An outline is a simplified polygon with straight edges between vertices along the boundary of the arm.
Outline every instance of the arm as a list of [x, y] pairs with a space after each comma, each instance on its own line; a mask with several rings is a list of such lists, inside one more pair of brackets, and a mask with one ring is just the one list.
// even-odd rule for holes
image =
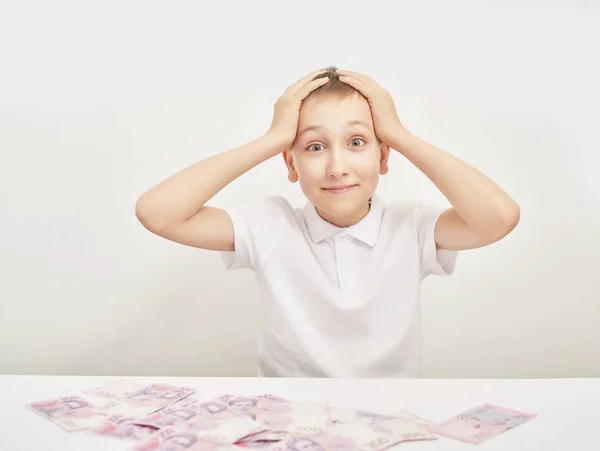
[[453, 206], [443, 213], [436, 224], [435, 237], [437, 247], [441, 249], [460, 250], [476, 248], [488, 245], [501, 239], [515, 228], [520, 218], [520, 207], [501, 188], [486, 176], [458, 158], [423, 141], [411, 134], [401, 126], [392, 136], [389, 145], [403, 155], [429, 178], [438, 188]]
[[298, 122], [299, 112], [302, 102], [311, 92], [329, 81], [327, 77], [312, 80], [322, 71], [316, 71], [303, 77], [287, 88], [275, 105], [272, 125], [265, 135], [242, 146], [217, 155], [190, 166], [168, 178], [141, 196], [136, 203], [136, 216], [148, 230], [164, 238], [183, 244], [209, 250], [234, 251], [235, 236], [232, 222], [225, 210], [204, 206], [212, 197], [234, 180], [267, 159], [290, 148], [295, 138]]
[[167, 239], [184, 244], [205, 249], [229, 251], [233, 250], [234, 236], [233, 226], [229, 217], [222, 209], [204, 206], [210, 199], [227, 185], [260, 163], [282, 151], [286, 144], [272, 135], [267, 134], [242, 146], [214, 156], [190, 166], [168, 178], [141, 196], [136, 203], [136, 216], [149, 231]]
[[338, 69], [341, 81], [357, 89], [369, 102], [376, 132], [380, 139], [388, 145], [402, 154], [429, 178], [440, 190], [453, 206], [444, 212], [436, 223], [435, 236], [437, 249], [464, 250], [485, 246], [501, 239], [513, 230], [520, 220], [520, 207], [497, 185], [484, 175], [461, 160], [419, 139], [408, 132], [399, 120], [393, 100], [390, 94], [369, 77], [359, 73]]

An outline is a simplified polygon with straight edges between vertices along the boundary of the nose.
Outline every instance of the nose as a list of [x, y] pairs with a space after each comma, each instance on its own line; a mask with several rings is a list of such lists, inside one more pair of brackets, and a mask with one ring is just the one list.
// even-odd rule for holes
[[346, 176], [349, 172], [346, 159], [343, 150], [344, 149], [335, 148], [330, 150], [328, 154], [327, 171], [327, 177], [332, 178], [340, 178]]

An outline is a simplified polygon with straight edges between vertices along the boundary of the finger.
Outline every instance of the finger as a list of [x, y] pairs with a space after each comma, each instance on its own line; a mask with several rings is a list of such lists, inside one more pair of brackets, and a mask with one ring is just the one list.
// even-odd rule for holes
[[359, 72], [341, 69], [337, 69], [336, 71], [339, 75], [343, 75], [352, 76], [358, 78], [362, 78], [365, 76]]
[[341, 75], [346, 75], [354, 77], [365, 82], [369, 82], [375, 85], [379, 86], [377, 82], [375, 80], [368, 76], [364, 74], [358, 72], [345, 70], [339, 68], [336, 72]]
[[309, 74], [302, 77], [292, 84], [287, 90], [288, 93], [293, 95], [301, 86], [305, 85], [309, 82], [315, 77], [327, 71], [324, 69], [320, 69], [322, 70], [317, 70], [312, 72]]
[[344, 75], [340, 75], [339, 78], [340, 81], [352, 87], [361, 93], [365, 97], [368, 99], [372, 98], [374, 94], [374, 91], [368, 84], [361, 80], [352, 76]]
[[312, 81], [299, 88], [294, 95], [299, 101], [303, 100], [313, 91], [329, 82], [329, 77], [324, 77]]

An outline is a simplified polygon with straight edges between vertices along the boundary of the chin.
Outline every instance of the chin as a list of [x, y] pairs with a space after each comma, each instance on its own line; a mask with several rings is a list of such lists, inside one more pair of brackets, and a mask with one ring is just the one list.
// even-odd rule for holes
[[368, 203], [368, 199], [364, 201], [354, 198], [356, 199], [347, 199], [325, 200], [321, 199], [315, 206], [322, 211], [332, 216], [339, 217], [345, 217], [356, 214], [358, 211]]

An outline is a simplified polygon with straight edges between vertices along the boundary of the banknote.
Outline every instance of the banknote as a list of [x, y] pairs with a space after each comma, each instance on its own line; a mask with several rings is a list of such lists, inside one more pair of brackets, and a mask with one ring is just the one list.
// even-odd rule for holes
[[245, 437], [265, 430], [264, 426], [260, 423], [229, 408], [227, 404], [217, 400], [202, 402], [196, 401], [182, 405], [171, 405], [157, 412], [138, 421], [137, 424], [161, 428], [169, 426], [176, 427], [184, 427], [193, 431], [197, 436], [221, 443], [232, 443]]
[[191, 395], [186, 397], [172, 403], [168, 405], [168, 407], [183, 406], [193, 403], [201, 402], [202, 400], [199, 399], [193, 395]]
[[131, 416], [143, 416], [151, 414], [169, 405], [184, 399], [195, 392], [195, 389], [167, 384], [153, 384], [144, 387], [124, 397], [118, 397], [118, 400], [126, 404], [126, 408], [119, 409], [120, 413]]
[[323, 431], [329, 427], [330, 417], [327, 403], [295, 402], [291, 404], [291, 410], [289, 413], [290, 423], [282, 430], [286, 432], [296, 434], [311, 434]]
[[134, 446], [130, 451], [177, 451], [181, 450], [190, 451], [233, 451], [242, 449], [234, 445], [219, 443], [211, 441], [197, 435], [194, 431], [171, 427], [170, 426], [161, 429], [142, 442]]
[[83, 393], [90, 395], [102, 397], [109, 399], [122, 399], [126, 398], [132, 394], [137, 392], [143, 388], [143, 385], [134, 382], [127, 379], [120, 379], [118, 380], [112, 381], [99, 387], [94, 388], [86, 391]]
[[159, 429], [149, 426], [144, 426], [136, 424], [137, 419], [132, 417], [128, 417], [120, 415], [113, 415], [107, 419], [99, 426], [94, 428], [89, 431], [90, 434], [126, 439], [139, 440], [146, 439]]
[[512, 428], [524, 423], [537, 416], [536, 414], [522, 412], [497, 406], [490, 403], [486, 403], [462, 413], [438, 425], [434, 426], [433, 430], [437, 433], [444, 436], [472, 444], [480, 444]]
[[411, 412], [404, 410], [402, 410], [398, 412], [394, 412], [391, 416], [397, 418], [402, 418], [411, 419], [419, 423], [420, 424], [428, 426], [432, 426], [435, 424], [431, 421], [423, 418]]
[[244, 397], [227, 394], [220, 396], [217, 400], [224, 403], [231, 409], [251, 419], [267, 425], [283, 429], [287, 426], [292, 423], [291, 413], [292, 411], [291, 401], [270, 395], [262, 395], [254, 397]]
[[[383, 419], [373, 423], [369, 426], [376, 431], [383, 432], [393, 437], [400, 442], [415, 440], [433, 440], [437, 439], [437, 436], [425, 426], [414, 420], [409, 418], [394, 418], [390, 419]], [[351, 427], [353, 423], [347, 423]]]
[[86, 391], [84, 394], [85, 398], [92, 400], [94, 404], [103, 404], [98, 398], [112, 401], [112, 403], [107, 403], [102, 406], [102, 410], [106, 411], [110, 410], [109, 414], [116, 414], [130, 417], [135, 416], [141, 417], [159, 410], [167, 406], [182, 402], [188, 402], [189, 395], [196, 391], [193, 389], [166, 384], [154, 384], [145, 386], [135, 382], [125, 379], [120, 379]]
[[[232, 409], [247, 417], [266, 425], [271, 432], [277, 433], [281, 432], [311, 434], [324, 430], [329, 424], [329, 415], [327, 403], [292, 402], [286, 399], [267, 394], [254, 397], [241, 397], [229, 395], [220, 396], [219, 400], [225, 403]], [[261, 440], [270, 440], [271, 438], [261, 434]]]
[[435, 435], [422, 431], [416, 423], [407, 421], [397, 422], [382, 425], [373, 423], [369, 424], [365, 422], [347, 423], [327, 429], [320, 433], [298, 437], [293, 437], [273, 444], [265, 448], [269, 451], [327, 451], [331, 450], [340, 451], [380, 451], [407, 440], [418, 440], [435, 439]]
[[329, 427], [350, 422], [365, 422], [370, 423], [397, 418], [393, 415], [381, 414], [369, 411], [335, 406], [329, 406], [327, 409], [329, 417], [328, 425]]
[[36, 402], [25, 405], [28, 408], [69, 432], [83, 430], [91, 428], [103, 423], [109, 414], [99, 409], [99, 405], [95, 405], [83, 396], [68, 396], [49, 400]]

